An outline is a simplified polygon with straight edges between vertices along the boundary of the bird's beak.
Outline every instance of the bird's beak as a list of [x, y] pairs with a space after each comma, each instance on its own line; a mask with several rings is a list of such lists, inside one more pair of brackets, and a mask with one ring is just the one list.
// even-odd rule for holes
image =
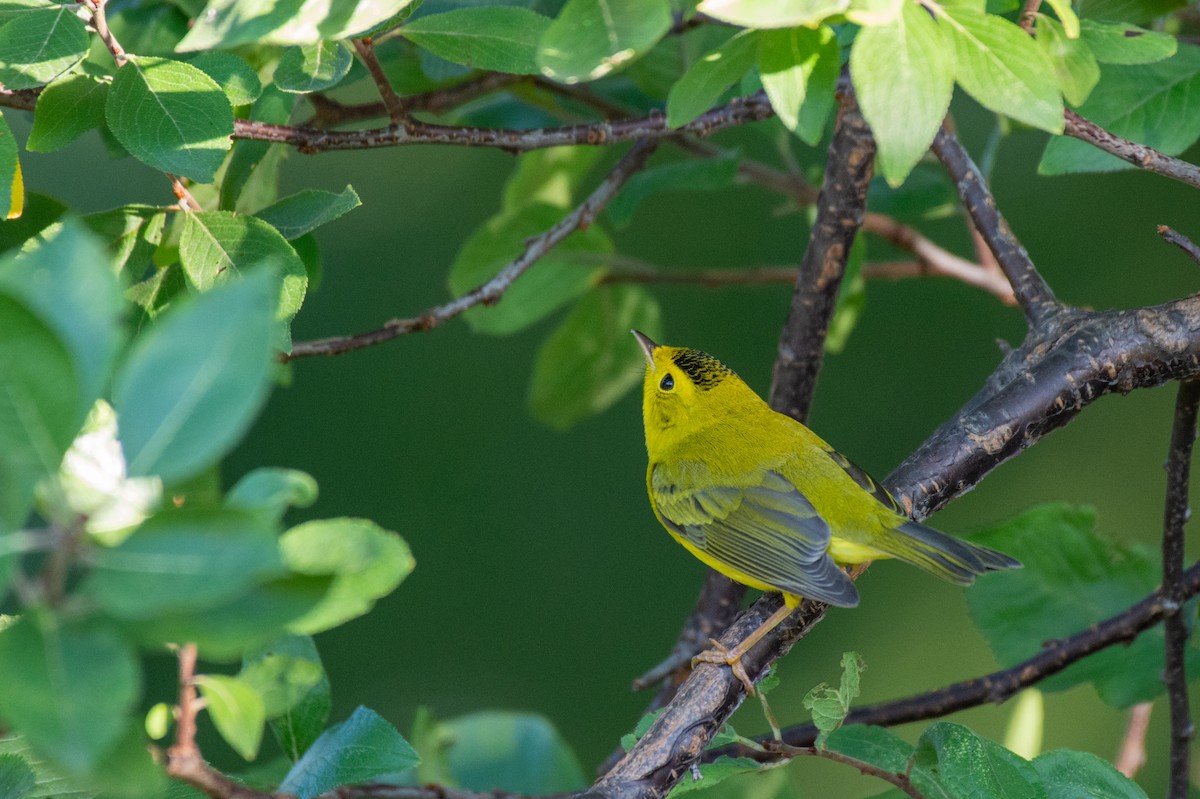
[[653, 354], [658, 345], [646, 335], [637, 330], [631, 330], [631, 332], [643, 349], [652, 370], [655, 368], [655, 364]]

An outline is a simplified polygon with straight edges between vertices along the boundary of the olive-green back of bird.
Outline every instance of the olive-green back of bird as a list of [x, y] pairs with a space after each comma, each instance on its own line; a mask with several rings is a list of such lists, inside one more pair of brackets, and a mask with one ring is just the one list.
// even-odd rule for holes
[[906, 518], [896, 501], [874, 480], [803, 425], [774, 411], [723, 363], [698, 350], [657, 345], [638, 334], [649, 360], [644, 383], [643, 410], [649, 463], [647, 481], [652, 507], [665, 528], [698, 558], [733, 579], [759, 589], [781, 591], [792, 605], [805, 596], [838, 606], [855, 606], [859, 599], [853, 583], [837, 565], [895, 557], [945, 579], [964, 585], [985, 571], [1018, 567], [1020, 563], [1001, 553], [956, 539]]

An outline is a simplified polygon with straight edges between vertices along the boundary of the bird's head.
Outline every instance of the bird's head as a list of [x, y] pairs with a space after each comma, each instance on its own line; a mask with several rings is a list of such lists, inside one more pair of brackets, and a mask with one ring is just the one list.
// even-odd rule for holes
[[647, 335], [635, 330], [633, 334], [643, 348], [648, 362], [643, 385], [643, 411], [648, 450], [652, 453], [716, 422], [727, 421], [738, 413], [761, 403], [756, 394], [730, 369], [714, 357], [695, 349], [657, 345]]

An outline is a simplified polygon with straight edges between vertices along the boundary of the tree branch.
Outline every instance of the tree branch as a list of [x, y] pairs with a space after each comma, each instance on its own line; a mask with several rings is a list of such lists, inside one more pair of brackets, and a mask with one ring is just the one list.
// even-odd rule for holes
[[[487, 72], [477, 77], [443, 88], [404, 97], [402, 101], [404, 108], [411, 112], [426, 111], [435, 115], [441, 115], [457, 107], [487, 94], [531, 81], [529, 76], [504, 73]], [[387, 109], [382, 101], [356, 104], [342, 104], [322, 94], [317, 93], [306, 96], [314, 108], [314, 115], [304, 126], [309, 127], [329, 127], [388, 115]]]
[[892, 772], [861, 760], [833, 751], [812, 746], [800, 747], [781, 747], [777, 745], [766, 747], [773, 752], [784, 752], [788, 757], [801, 756], [813, 756], [854, 767], [862, 773], [888, 782], [913, 799], [924, 799], [907, 774]]
[[932, 148], [955, 183], [960, 197], [976, 228], [981, 234], [1012, 285], [1017, 302], [1025, 312], [1031, 324], [1035, 326], [1057, 311], [1061, 306], [997, 208], [992, 194], [984, 182], [981, 173], [955, 135], [944, 124], [935, 137]]
[[873, 173], [875, 143], [847, 80], [838, 96], [839, 106], [835, 133], [829, 149], [825, 178], [818, 202], [817, 216], [797, 279], [788, 316], [780, 335], [770, 395], [771, 407], [800, 421], [807, 419], [816, 382], [823, 360], [825, 338], [846, 264], [856, 235], [863, 222], [867, 192]]
[[382, 327], [365, 333], [296, 343], [290, 353], [280, 356], [284, 362], [313, 355], [337, 355], [383, 342], [415, 331], [431, 329], [456, 317], [475, 306], [493, 304], [499, 301], [510, 286], [547, 252], [576, 230], [586, 228], [633, 174], [643, 167], [646, 160], [657, 146], [657, 141], [647, 140], [637, 143], [618, 163], [610, 173], [583, 203], [547, 231], [528, 240], [522, 254], [501, 269], [495, 277], [450, 302], [430, 308], [418, 316], [391, 320]]
[[1082, 140], [1139, 168], [1200, 188], [1200, 167], [1112, 133], [1081, 116], [1071, 109], [1066, 109], [1064, 134]]
[[1181, 249], [1191, 257], [1195, 262], [1200, 263], [1200, 246], [1197, 246], [1191, 239], [1167, 226], [1159, 225], [1157, 231], [1162, 238], [1167, 242], [1173, 244]]
[[1175, 410], [1171, 440], [1167, 463], [1167, 489], [1162, 540], [1165, 649], [1164, 679], [1168, 692], [1171, 729], [1169, 798], [1185, 799], [1188, 793], [1189, 777], [1189, 749], [1194, 733], [1189, 711], [1185, 648], [1189, 634], [1187, 622], [1182, 612], [1187, 593], [1183, 579], [1184, 527], [1189, 515], [1188, 494], [1192, 450], [1196, 435], [1197, 410], [1200, 405], [1200, 382], [1193, 380], [1180, 383]]
[[668, 128], [664, 113], [656, 110], [646, 117], [528, 130], [448, 126], [412, 120], [405, 127], [393, 126], [357, 131], [331, 131], [313, 127], [270, 124], [248, 120], [235, 119], [234, 138], [259, 140], [290, 145], [307, 154], [333, 150], [355, 150], [421, 144], [437, 144], [499, 148], [513, 153], [558, 146], [571, 145], [603, 146], [626, 141], [669, 138], [685, 134], [706, 136], [718, 130], [768, 118], [774, 114], [764, 91], [746, 97], [736, 98], [701, 115], [688, 124], [675, 129]]
[[1128, 778], [1133, 779], [1146, 761], [1145, 741], [1154, 702], [1148, 701], [1135, 704], [1130, 710], [1126, 731], [1114, 763], [1114, 768]]
[[358, 56], [366, 68], [380, 95], [383, 106], [393, 126], [404, 126], [409, 118], [401, 99], [391, 85], [385, 72], [376, 55], [371, 38], [367, 37], [360, 39], [353, 39], [353, 45]]

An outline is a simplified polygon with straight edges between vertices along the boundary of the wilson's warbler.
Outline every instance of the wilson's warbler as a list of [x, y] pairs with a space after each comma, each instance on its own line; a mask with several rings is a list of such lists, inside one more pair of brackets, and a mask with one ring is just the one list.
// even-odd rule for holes
[[649, 361], [644, 381], [643, 410], [648, 457], [647, 486], [654, 513], [672, 536], [701, 561], [736, 581], [757, 589], [782, 592], [785, 605], [732, 650], [718, 647], [696, 657], [700, 661], [728, 664], [751, 694], [754, 688], [739, 659], [806, 597], [839, 607], [854, 607], [860, 602], [856, 587], [839, 565], [895, 557], [949, 581], [966, 585], [983, 572], [1021, 567], [1019, 561], [994, 550], [959, 540], [908, 519], [895, 499], [878, 483], [799, 422], [773, 410], [722, 362], [698, 350], [657, 345], [639, 331], [633, 331]]

